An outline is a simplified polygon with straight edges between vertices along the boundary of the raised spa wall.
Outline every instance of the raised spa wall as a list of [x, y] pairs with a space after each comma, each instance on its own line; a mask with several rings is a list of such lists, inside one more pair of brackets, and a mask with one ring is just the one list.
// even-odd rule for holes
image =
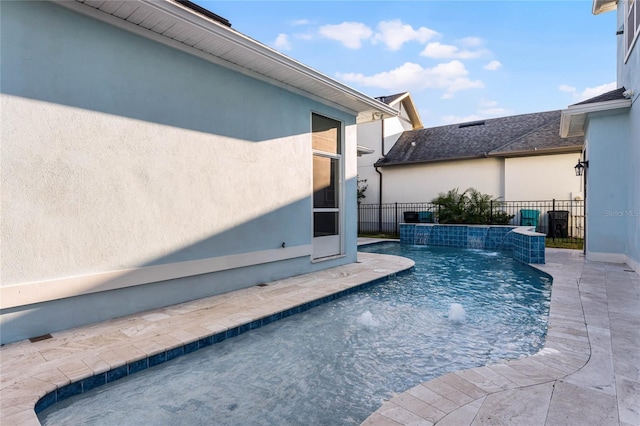
[[511, 253], [513, 258], [524, 263], [545, 264], [545, 235], [534, 231], [534, 227], [466, 225], [418, 224], [410, 223], [402, 223], [400, 227], [400, 242], [404, 244], [438, 246], [507, 251]]

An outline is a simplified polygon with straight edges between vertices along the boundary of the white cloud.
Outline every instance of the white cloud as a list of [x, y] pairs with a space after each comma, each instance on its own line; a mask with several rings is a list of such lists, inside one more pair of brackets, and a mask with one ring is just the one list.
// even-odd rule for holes
[[344, 22], [337, 25], [324, 25], [319, 28], [319, 34], [326, 38], [339, 41], [348, 48], [353, 49], [359, 49], [362, 45], [362, 41], [368, 39], [373, 35], [373, 31], [363, 23], [353, 22]]
[[470, 47], [478, 47], [483, 45], [485, 41], [477, 37], [467, 37], [462, 39], [461, 38], [460, 42], [463, 46]]
[[437, 59], [471, 59], [481, 57], [486, 55], [490, 52], [485, 49], [471, 50], [463, 49], [461, 50], [458, 46], [443, 44], [439, 42], [433, 42], [428, 44], [420, 54], [422, 56]]
[[485, 65], [483, 68], [487, 70], [494, 71], [500, 68], [502, 65], [499, 61], [495, 60], [492, 60], [492, 61]]
[[410, 25], [401, 23], [403, 22], [399, 19], [388, 21], [382, 21], [378, 24], [377, 28], [379, 32], [375, 34], [374, 42], [382, 42], [391, 50], [399, 50], [404, 43], [411, 41], [417, 41], [422, 44], [439, 35], [439, 33], [426, 27], [422, 27], [415, 29]]
[[288, 35], [282, 33], [277, 36], [277, 37], [274, 43], [274, 45], [277, 49], [284, 50], [291, 50], [292, 48]]
[[580, 94], [580, 100], [585, 100], [602, 94], [616, 89], [617, 87], [616, 81], [615, 82], [607, 83], [602, 85], [591, 88], [585, 88]]
[[498, 106], [498, 102], [490, 100], [480, 99], [477, 104], [477, 107], [475, 113], [465, 116], [448, 115], [440, 117], [441, 122], [445, 124], [461, 123], [491, 118], [508, 116], [514, 113], [512, 111]]
[[577, 89], [575, 87], [563, 84], [558, 87], [558, 89], [562, 91], [571, 93], [575, 93]]
[[358, 73], [338, 73], [337, 76], [344, 81], [370, 87], [375, 87], [387, 90], [402, 91], [412, 90], [417, 91], [427, 89], [440, 89], [445, 90], [445, 98], [451, 98], [455, 92], [469, 89], [485, 87], [481, 80], [470, 80], [468, 76], [469, 72], [460, 61], [455, 60], [447, 63], [443, 63], [431, 68], [424, 68], [418, 64], [408, 62], [395, 69], [369, 76]]
[[594, 87], [586, 88], [580, 92], [579, 92], [577, 88], [575, 87], [563, 84], [558, 87], [558, 90], [569, 93], [572, 95], [573, 102], [578, 102], [595, 97], [599, 95], [616, 89], [617, 87], [616, 82], [611, 82]]

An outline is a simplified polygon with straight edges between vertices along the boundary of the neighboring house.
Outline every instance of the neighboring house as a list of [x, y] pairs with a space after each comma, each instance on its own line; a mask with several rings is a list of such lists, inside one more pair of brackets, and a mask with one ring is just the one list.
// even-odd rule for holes
[[583, 148], [583, 138], [579, 136], [567, 139], [559, 137], [560, 111], [551, 111], [483, 120], [403, 132], [388, 153], [374, 164], [382, 176], [382, 203], [395, 202], [409, 203], [430, 201], [440, 193], [456, 188], [462, 191], [470, 187], [507, 201], [550, 200], [555, 199], [562, 200], [577, 199], [582, 196], [581, 180], [575, 176], [574, 167]]
[[227, 21], [187, 1], [144, 0], [120, 2], [1, 2], [1, 117], [2, 159], [0, 324], [2, 343], [41, 335], [70, 327], [160, 307], [356, 261], [356, 226], [357, 122], [365, 122], [375, 116], [395, 116], [396, 109], [364, 95], [232, 29]]
[[617, 10], [618, 41], [617, 46], [617, 81], [618, 89], [568, 107], [562, 111], [561, 136], [566, 137], [585, 137], [584, 157], [586, 190], [586, 257], [590, 260], [626, 263], [640, 273], [640, 108], [638, 104], [640, 92], [640, 5], [638, 1], [593, 0], [592, 12], [597, 14], [611, 10]]
[[381, 114], [376, 114], [372, 121], [357, 125], [358, 135], [358, 179], [366, 182], [367, 187], [363, 203], [379, 203], [380, 197], [380, 185], [381, 175], [375, 171], [374, 164], [390, 150], [403, 132], [408, 130], [419, 129], [423, 127], [418, 111], [409, 92], [375, 98], [397, 110], [396, 116], [382, 118]]

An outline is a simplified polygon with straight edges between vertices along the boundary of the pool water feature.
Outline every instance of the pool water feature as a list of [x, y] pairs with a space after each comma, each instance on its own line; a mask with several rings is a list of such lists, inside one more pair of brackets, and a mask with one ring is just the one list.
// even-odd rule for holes
[[383, 283], [257, 329], [58, 403], [39, 414], [42, 424], [221, 424], [238, 425], [359, 424], [381, 405], [382, 401], [417, 384], [448, 372], [535, 353], [544, 345], [551, 284], [546, 276], [499, 253], [478, 250], [409, 246], [390, 243], [361, 248], [364, 251], [402, 255], [416, 260], [415, 270]]
[[513, 258], [524, 263], [545, 264], [545, 234], [535, 232], [535, 227], [527, 226], [486, 225], [440, 224], [402, 223], [400, 227], [400, 242], [404, 244], [437, 246], [506, 251], [510, 253]]

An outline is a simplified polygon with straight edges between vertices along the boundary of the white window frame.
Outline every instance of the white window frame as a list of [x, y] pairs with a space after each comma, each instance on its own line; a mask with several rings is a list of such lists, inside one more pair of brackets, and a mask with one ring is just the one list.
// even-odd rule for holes
[[[319, 262], [333, 259], [344, 256], [346, 252], [345, 247], [345, 234], [346, 230], [345, 221], [345, 184], [344, 180], [345, 172], [345, 166], [344, 155], [346, 143], [345, 124], [343, 121], [329, 115], [312, 111], [311, 116], [311, 125], [310, 134], [313, 134], [313, 116], [315, 115], [335, 121], [339, 125], [338, 129], [339, 145], [339, 153], [333, 153], [315, 149], [312, 148], [312, 157], [317, 156], [334, 159], [338, 160], [338, 208], [315, 208], [313, 205], [313, 177], [311, 184], [311, 201], [312, 205], [311, 214], [311, 221], [312, 225], [311, 229], [312, 245], [312, 262]], [[314, 212], [338, 212], [338, 235], [322, 237], [315, 237]], [[311, 163], [311, 171], [314, 167]]]
[[636, 43], [639, 37], [640, 31], [640, 0], [625, 0], [624, 21], [625, 54], [625, 63], [627, 62]]

